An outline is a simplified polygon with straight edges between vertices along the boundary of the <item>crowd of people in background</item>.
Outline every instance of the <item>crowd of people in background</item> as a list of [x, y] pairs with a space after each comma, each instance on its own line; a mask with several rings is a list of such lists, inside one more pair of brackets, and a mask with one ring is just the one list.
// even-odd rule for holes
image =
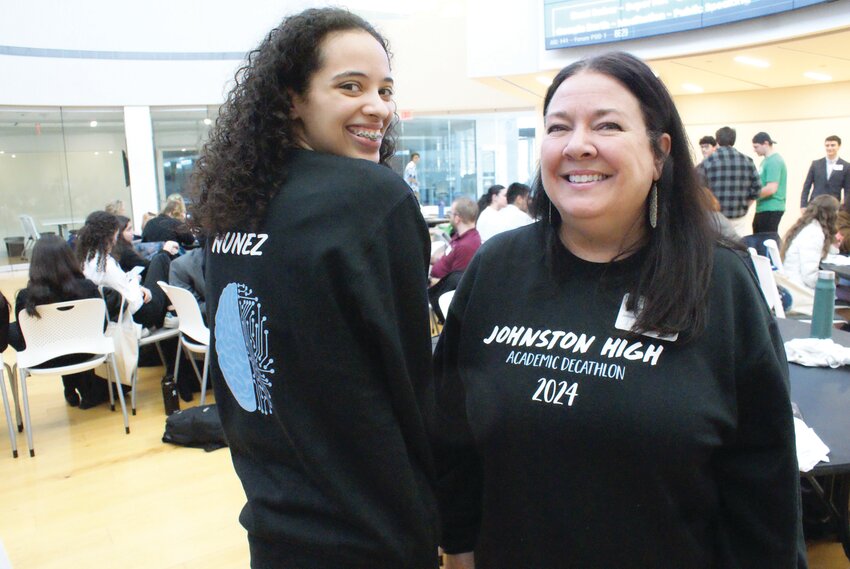
[[[191, 290], [200, 303], [204, 299], [203, 250], [186, 221], [186, 208], [181, 195], [168, 196], [165, 207], [142, 228], [143, 238], [134, 235], [134, 227], [120, 199], [109, 203], [102, 210], [91, 212], [80, 229], [74, 232], [67, 241], [53, 234], [45, 234], [35, 244], [30, 261], [27, 285], [16, 294], [14, 315], [23, 310], [36, 317], [39, 305], [72, 300], [103, 297], [106, 301], [111, 319], [116, 319], [122, 303], [135, 322], [142, 326], [142, 337], [159, 328], [177, 326], [177, 319], [169, 310], [168, 298], [156, 282], [163, 281]], [[107, 382], [90, 370], [63, 377], [64, 395], [68, 405], [86, 410], [108, 400]], [[16, 321], [1, 326], [3, 333], [1, 339], [19, 351], [26, 349], [26, 342]], [[183, 384], [178, 383], [183, 399], [190, 400], [195, 386], [190, 376], [183, 376]], [[43, 364], [49, 367], [76, 363], [86, 356], [66, 356]], [[164, 347], [172, 353], [177, 345]]]

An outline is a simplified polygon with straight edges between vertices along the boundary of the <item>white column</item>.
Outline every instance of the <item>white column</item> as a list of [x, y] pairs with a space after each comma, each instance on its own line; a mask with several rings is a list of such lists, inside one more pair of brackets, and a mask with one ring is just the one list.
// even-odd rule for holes
[[129, 168], [133, 223], [137, 233], [141, 232], [142, 215], [146, 212], [158, 212], [158, 197], [153, 132], [149, 106], [130, 106], [124, 108], [125, 130]]

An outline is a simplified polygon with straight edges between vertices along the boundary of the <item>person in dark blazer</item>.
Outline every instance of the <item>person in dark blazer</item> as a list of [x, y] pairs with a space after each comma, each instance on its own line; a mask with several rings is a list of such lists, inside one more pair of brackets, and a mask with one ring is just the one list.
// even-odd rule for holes
[[801, 208], [805, 209], [810, 201], [816, 196], [824, 194], [832, 195], [843, 204], [845, 203], [842, 199], [842, 189], [845, 193], [850, 191], [850, 163], [838, 157], [838, 152], [841, 145], [841, 139], [835, 135], [830, 135], [825, 140], [826, 157], [813, 161], [809, 169], [803, 188], [801, 198]]

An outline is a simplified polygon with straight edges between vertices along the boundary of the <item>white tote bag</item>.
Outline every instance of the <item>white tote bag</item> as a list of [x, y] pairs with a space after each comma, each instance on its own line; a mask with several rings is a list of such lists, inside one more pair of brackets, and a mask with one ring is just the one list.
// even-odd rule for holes
[[138, 362], [138, 343], [141, 336], [142, 326], [134, 322], [129, 311], [125, 309], [120, 322], [109, 322], [105, 334], [113, 339], [115, 346], [115, 359], [121, 383], [131, 385], [132, 377]]

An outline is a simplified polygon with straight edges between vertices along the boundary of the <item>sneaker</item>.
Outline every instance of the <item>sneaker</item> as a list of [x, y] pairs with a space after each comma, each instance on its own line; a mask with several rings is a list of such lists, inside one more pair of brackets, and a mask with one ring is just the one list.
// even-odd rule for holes
[[173, 329], [179, 327], [179, 321], [178, 316], [167, 313], [164, 319], [163, 323], [163, 327], [169, 329]]
[[147, 327], [143, 327], [141, 331], [141, 333], [140, 338], [144, 338], [150, 335], [151, 331]]

